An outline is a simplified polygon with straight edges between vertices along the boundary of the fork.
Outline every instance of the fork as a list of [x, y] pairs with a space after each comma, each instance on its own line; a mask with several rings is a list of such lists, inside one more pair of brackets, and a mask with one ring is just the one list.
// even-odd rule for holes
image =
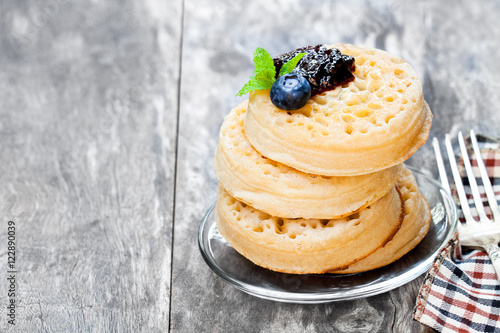
[[[449, 135], [445, 136], [445, 144], [454, 181], [465, 221], [465, 223], [458, 223], [458, 229], [460, 244], [464, 246], [483, 248], [487, 253], [494, 267], [497, 277], [498, 282], [500, 283], [500, 249], [498, 245], [500, 241], [500, 213], [497, 201], [482, 158], [474, 131], [470, 130], [470, 138], [480, 173], [484, 189], [486, 194], [493, 219], [488, 218], [486, 214], [472, 167], [462, 133], [459, 131], [458, 138], [460, 150], [468, 179], [479, 221], [475, 220], [471, 212], [457, 164]], [[441, 182], [444, 188], [451, 194], [450, 187], [439, 145], [437, 138], [433, 138], [433, 143]]]

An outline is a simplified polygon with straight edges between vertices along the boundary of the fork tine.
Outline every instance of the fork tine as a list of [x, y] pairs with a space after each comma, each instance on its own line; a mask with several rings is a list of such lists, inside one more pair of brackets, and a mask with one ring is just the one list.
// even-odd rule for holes
[[445, 143], [447, 150], [448, 155], [451, 169], [459, 199], [464, 217], [467, 222], [476, 222], [473, 217], [470, 210], [467, 199], [459, 172], [457, 164], [451, 143], [450, 139], [448, 134], [446, 134], [445, 139]]
[[443, 187], [447, 192], [449, 194], [451, 194], [451, 192], [447, 174], [439, 145], [438, 139], [435, 136], [433, 139], [433, 145], [436, 157], [436, 160], [440, 177], [441, 182]]
[[459, 132], [458, 137], [459, 145], [463, 160], [464, 165], [469, 182], [470, 188], [473, 196], [474, 202], [480, 221], [490, 221], [486, 215], [482, 201], [481, 195], [480, 195], [475, 176], [473, 172], [470, 160], [464, 140], [462, 133], [463, 132]]
[[[435, 153], [436, 159], [437, 164], [440, 177], [441, 183], [445, 191], [451, 196], [451, 192], [450, 185], [447, 174], [440, 148], [438, 139], [435, 136], [433, 139], [433, 145]], [[457, 228], [460, 232], [463, 228], [463, 227], [460, 222], [459, 224], [458, 222], [457, 227]], [[446, 208], [447, 212], [450, 208], [446, 203]]]
[[474, 131], [472, 129], [470, 132], [470, 136], [473, 148], [483, 183], [484, 189], [486, 193], [489, 205], [492, 212], [493, 217], [494, 221], [500, 221], [500, 213], [498, 205], [488, 174], [483, 160], [481, 154]]

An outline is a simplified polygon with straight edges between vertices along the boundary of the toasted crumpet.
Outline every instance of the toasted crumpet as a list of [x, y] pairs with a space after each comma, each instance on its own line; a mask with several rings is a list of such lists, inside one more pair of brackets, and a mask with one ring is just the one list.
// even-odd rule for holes
[[285, 111], [273, 106], [269, 96], [269, 90], [256, 90], [250, 94], [248, 108], [245, 121], [245, 131], [250, 142], [263, 156], [307, 173], [331, 176], [350, 176], [371, 173], [403, 163], [426, 141], [431, 127], [432, 113], [423, 98], [422, 85], [414, 69], [400, 58], [381, 50], [346, 44], [334, 44], [341, 52], [355, 58], [356, 69], [354, 73], [355, 79], [348, 84], [312, 97], [305, 106], [295, 111]]
[[396, 186], [383, 197], [365, 209], [348, 217], [340, 219], [290, 219], [275, 217], [258, 210], [235, 199], [219, 185], [217, 202], [215, 208], [215, 219], [219, 232], [234, 249], [251, 261], [262, 267], [281, 272], [301, 274], [310, 273], [323, 273], [342, 269], [366, 257], [390, 241], [400, 227], [404, 214], [404, 202]]

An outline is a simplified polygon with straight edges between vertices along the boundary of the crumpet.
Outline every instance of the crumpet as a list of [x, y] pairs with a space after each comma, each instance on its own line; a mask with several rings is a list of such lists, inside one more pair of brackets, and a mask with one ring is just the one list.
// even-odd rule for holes
[[337, 218], [349, 215], [368, 206], [385, 195], [394, 187], [401, 166], [396, 166], [377, 172], [360, 176], [346, 177], [332, 177], [309, 174], [301, 172], [283, 164], [264, 157], [252, 147], [245, 134], [244, 125], [245, 114], [248, 101], [244, 101], [230, 112], [226, 117], [221, 127], [218, 146], [215, 153], [214, 166], [217, 178], [227, 192], [236, 199], [273, 216], [292, 218]]
[[280, 272], [301, 274], [310, 273], [324, 273], [342, 269], [366, 257], [390, 241], [399, 228], [404, 215], [404, 204], [400, 193], [395, 187], [383, 197], [365, 209], [346, 218], [338, 219], [290, 219], [275, 217], [258, 210], [235, 199], [219, 185], [218, 194], [215, 210], [215, 217], [217, 228], [226, 241], [239, 253], [259, 266]]
[[414, 69], [400, 58], [381, 50], [346, 44], [334, 44], [342, 53], [355, 58], [355, 79], [346, 85], [314, 96], [301, 108], [292, 112], [279, 109], [271, 103], [268, 90], [258, 90], [251, 92], [245, 122], [245, 130], [249, 141], [263, 156], [307, 173], [331, 176], [350, 176], [371, 173], [400, 164], [410, 157], [427, 140], [432, 120], [432, 113], [423, 98], [422, 85]]

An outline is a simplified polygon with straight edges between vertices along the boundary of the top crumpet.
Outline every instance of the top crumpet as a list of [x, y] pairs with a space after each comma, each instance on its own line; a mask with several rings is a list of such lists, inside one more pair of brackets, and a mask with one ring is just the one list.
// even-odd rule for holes
[[255, 90], [250, 93], [248, 108], [245, 121], [245, 131], [249, 141], [259, 153], [266, 157], [307, 173], [329, 176], [352, 176], [370, 173], [391, 167], [404, 162], [427, 140], [432, 121], [432, 114], [423, 97], [422, 86], [416, 72], [407, 62], [382, 50], [346, 44], [333, 44], [325, 47], [338, 49], [342, 55], [354, 58], [355, 63], [353, 75], [354, 79], [349, 82], [312, 96], [305, 105], [295, 111], [286, 111], [275, 106], [270, 100], [270, 89]]

